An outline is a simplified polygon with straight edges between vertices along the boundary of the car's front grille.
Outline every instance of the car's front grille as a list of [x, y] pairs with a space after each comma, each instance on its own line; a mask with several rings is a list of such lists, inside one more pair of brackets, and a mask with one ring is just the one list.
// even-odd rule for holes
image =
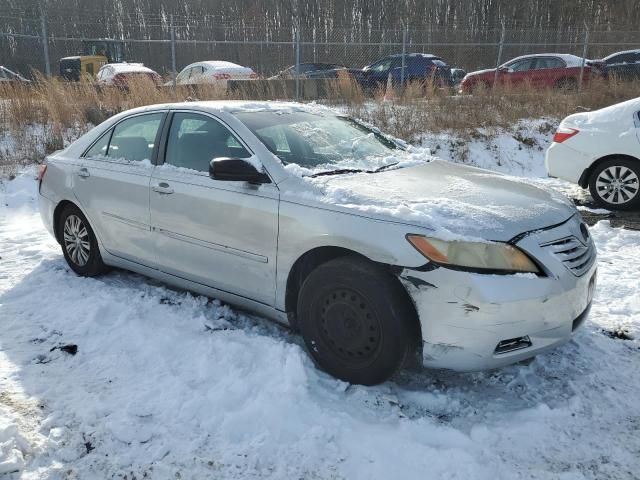
[[589, 238], [584, 242], [573, 236], [569, 236], [564, 238], [550, 242], [541, 245], [542, 248], [548, 250], [557, 258], [573, 273], [577, 276], [581, 276], [588, 271], [596, 257], [593, 241]]

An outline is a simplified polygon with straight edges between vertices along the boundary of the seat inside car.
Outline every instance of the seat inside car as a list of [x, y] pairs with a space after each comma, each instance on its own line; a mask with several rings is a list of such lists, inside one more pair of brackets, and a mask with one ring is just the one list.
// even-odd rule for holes
[[185, 132], [177, 139], [175, 152], [175, 158], [168, 159], [168, 162], [176, 166], [201, 171], [208, 171], [209, 162], [214, 158], [230, 156], [229, 149], [227, 143], [229, 136], [228, 132], [221, 130], [211, 132], [205, 131]]
[[111, 141], [109, 148], [108, 156], [114, 158], [122, 158], [131, 161], [142, 161], [146, 159], [150, 159], [152, 153], [153, 145], [149, 145], [144, 137], [131, 136], [123, 137], [114, 137]]

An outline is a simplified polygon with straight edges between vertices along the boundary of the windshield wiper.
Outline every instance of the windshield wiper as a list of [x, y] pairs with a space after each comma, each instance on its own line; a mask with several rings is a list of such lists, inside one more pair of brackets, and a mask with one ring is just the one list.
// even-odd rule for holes
[[399, 162], [395, 162], [390, 164], [384, 165], [378, 168], [373, 170], [353, 169], [341, 169], [322, 171], [308, 176], [312, 178], [320, 176], [337, 175], [341, 174], [356, 173], [376, 173], [384, 170], [391, 167], [398, 165]]
[[312, 178], [322, 176], [335, 175], [351, 173], [361, 173], [365, 172], [367, 173], [371, 173], [373, 172], [363, 170], [361, 169], [338, 169], [334, 170], [331, 170], [319, 172], [308, 176]]
[[388, 168], [395, 166], [399, 164], [399, 162], [392, 162], [394, 163], [387, 164], [380, 167], [372, 171], [368, 171], [367, 173], [376, 173], [387, 169]]

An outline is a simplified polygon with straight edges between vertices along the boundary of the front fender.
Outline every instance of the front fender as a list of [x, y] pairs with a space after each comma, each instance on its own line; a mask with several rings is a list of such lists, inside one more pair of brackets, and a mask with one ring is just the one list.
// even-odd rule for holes
[[287, 278], [294, 264], [300, 257], [311, 250], [321, 247], [338, 247], [353, 251], [373, 261], [396, 266], [415, 268], [425, 265], [426, 259], [413, 248], [405, 238], [408, 233], [428, 234], [426, 229], [402, 223], [373, 219], [359, 215], [303, 205], [281, 200], [277, 264], [276, 308], [284, 310]]

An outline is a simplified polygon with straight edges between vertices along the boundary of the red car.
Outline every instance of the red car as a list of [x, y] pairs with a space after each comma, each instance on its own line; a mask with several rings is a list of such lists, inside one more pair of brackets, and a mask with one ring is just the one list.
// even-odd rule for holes
[[[568, 54], [535, 54], [517, 57], [498, 67], [497, 81], [499, 85], [517, 86], [527, 84], [534, 88], [553, 88], [576, 89], [580, 80], [580, 72], [583, 61], [581, 57]], [[480, 88], [492, 88], [496, 79], [496, 69], [487, 69], [468, 73], [461, 83], [461, 92], [470, 93]], [[592, 75], [602, 73], [593, 66], [590, 61], [585, 59], [584, 63], [583, 84], [587, 83]]]

